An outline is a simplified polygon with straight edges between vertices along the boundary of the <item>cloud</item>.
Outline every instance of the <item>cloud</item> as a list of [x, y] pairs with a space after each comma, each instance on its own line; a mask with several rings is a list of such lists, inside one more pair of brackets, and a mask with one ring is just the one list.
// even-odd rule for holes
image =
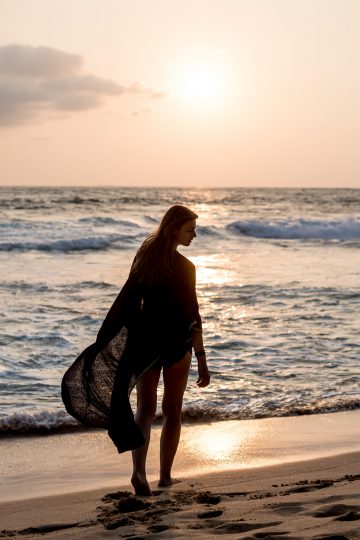
[[157, 99], [163, 97], [163, 93], [154, 90], [139, 82], [135, 82], [129, 85], [120, 85], [114, 81], [101, 78], [83, 71], [83, 60], [80, 55], [72, 54], [48, 47], [35, 47], [16, 44], [0, 47], [0, 126], [9, 126], [20, 125], [37, 118], [43, 118], [44, 114], [56, 111], [69, 112], [87, 110], [99, 107], [107, 96], [119, 96], [127, 94], [140, 95], [152, 99]]
[[153, 107], [145, 106], [144, 107], [130, 111], [130, 115], [134, 117], [146, 114], [148, 114], [154, 111], [154, 109]]
[[128, 90], [132, 93], [137, 94], [142, 94], [146, 93], [149, 97], [154, 98], [161, 98], [165, 96], [165, 93], [160, 91], [152, 90], [145, 86], [143, 83], [137, 81], [128, 86]]
[[48, 47], [33, 47], [16, 44], [0, 47], [0, 73], [12, 76], [27, 77], [45, 77], [43, 78], [58, 77], [72, 73], [76, 73], [81, 67], [82, 63], [82, 59], [80, 55], [71, 54]]

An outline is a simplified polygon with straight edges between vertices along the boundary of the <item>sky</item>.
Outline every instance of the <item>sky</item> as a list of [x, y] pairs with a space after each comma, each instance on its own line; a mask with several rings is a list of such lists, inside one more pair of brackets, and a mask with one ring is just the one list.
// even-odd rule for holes
[[93, 186], [308, 187], [360, 187], [360, 0], [0, 0], [0, 185]]

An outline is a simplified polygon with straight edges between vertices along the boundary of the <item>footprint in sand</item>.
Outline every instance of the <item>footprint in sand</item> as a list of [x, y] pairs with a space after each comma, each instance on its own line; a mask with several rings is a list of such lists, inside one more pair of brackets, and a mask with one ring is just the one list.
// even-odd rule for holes
[[323, 535], [313, 536], [311, 540], [349, 540], [349, 538], [343, 535], [329, 534], [325, 534]]
[[253, 540], [257, 539], [272, 540], [284, 540], [288, 539], [295, 540], [294, 537], [291, 537], [285, 536], [289, 533], [285, 532], [276, 531], [272, 532], [268, 531], [266, 532], [262, 532], [256, 533], [251, 537], [247, 539], [249, 540]]
[[[153, 493], [151, 497], [147, 497], [146, 502], [143, 498], [135, 496], [129, 492], [120, 492], [110, 493], [104, 496], [102, 500], [105, 504], [97, 508], [98, 512], [97, 520], [102, 523], [107, 530], [112, 530], [126, 526], [139, 526], [140, 528], [146, 526], [148, 532], [155, 534], [165, 531], [170, 527], [165, 524], [161, 523], [161, 518], [166, 514], [177, 512], [182, 510], [184, 506], [195, 504], [217, 505], [221, 501], [221, 497], [208, 492], [199, 492], [194, 490], [178, 491], [167, 492], [159, 491]], [[198, 517], [202, 518], [209, 521], [197, 526], [197, 528], [210, 527], [211, 518], [215, 518], [221, 515], [223, 510], [207, 510], [206, 512], [200, 513]], [[214, 519], [213, 528], [220, 523]]]
[[334, 518], [338, 521], [353, 521], [360, 520], [360, 513], [352, 510], [351, 510], [336, 518]]
[[148, 530], [152, 533], [156, 533], [155, 534], [163, 532], [170, 529], [171, 528], [167, 525], [163, 524], [156, 524], [148, 526]]
[[286, 495], [296, 493], [300, 493], [309, 492], [329, 487], [333, 485], [333, 481], [323, 481], [325, 482], [312, 483], [294, 486], [287, 490], [280, 493], [282, 495]]
[[[236, 522], [229, 522], [218, 525], [212, 530], [216, 534], [230, 534], [247, 532], [247, 531], [260, 529], [262, 528], [278, 526], [282, 522], [260, 523], [253, 523], [242, 521]], [[271, 534], [288, 534], [286, 533], [280, 533], [276, 532]], [[265, 536], [262, 536], [263, 539], [266, 535], [271, 533], [264, 533]]]
[[[343, 504], [336, 504], [332, 505], [327, 505], [318, 509], [314, 512], [308, 513], [314, 517], [322, 518], [331, 517], [335, 517], [338, 519], [343, 516], [348, 515], [352, 516], [348, 520], [354, 520], [354, 515], [358, 515], [356, 519], [360, 519], [360, 517], [358, 513], [359, 507], [357, 506], [351, 506]], [[345, 517], [344, 521], [347, 520]]]
[[341, 501], [347, 498], [351, 498], [353, 496], [350, 494], [348, 494], [344, 493], [346, 494], [336, 495], [331, 495], [321, 498], [317, 499], [318, 503], [322, 503], [324, 504], [333, 502], [337, 501]]
[[223, 514], [223, 511], [221, 510], [210, 510], [212, 511], [207, 511], [199, 513], [197, 516], [198, 518], [202, 519], [213, 518], [218, 517]]
[[217, 495], [214, 495], [209, 492], [205, 492], [198, 494], [196, 497], [196, 501], [202, 504], [213, 504], [215, 505], [219, 503], [221, 499], [221, 497]]
[[274, 510], [281, 515], [286, 515], [297, 514], [300, 512], [304, 511], [304, 507], [297, 502], [288, 502], [284, 503], [277, 503], [266, 505], [270, 508]]
[[0, 537], [14, 537], [18, 535], [43, 534], [41, 535], [46, 534], [67, 529], [93, 525], [94, 523], [89, 521], [89, 523], [83, 524], [78, 522], [66, 523], [59, 523], [40, 525], [35, 527], [31, 527], [19, 530], [4, 530], [0, 531]]

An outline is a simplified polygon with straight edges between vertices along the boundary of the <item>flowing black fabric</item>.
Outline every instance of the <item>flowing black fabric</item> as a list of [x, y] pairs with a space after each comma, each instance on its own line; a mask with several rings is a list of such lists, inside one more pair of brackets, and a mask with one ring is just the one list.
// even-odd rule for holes
[[109, 311], [99, 331], [96, 342], [85, 349], [65, 373], [62, 382], [62, 399], [68, 412], [86, 426], [106, 428], [119, 452], [141, 447], [144, 442], [143, 435], [135, 421], [128, 397], [135, 381], [153, 366], [170, 366], [183, 358], [187, 350], [191, 350], [192, 326], [202, 327], [195, 290], [195, 266], [187, 259], [176, 251], [176, 270], [172, 275], [153, 286], [148, 287], [141, 283], [131, 274]]

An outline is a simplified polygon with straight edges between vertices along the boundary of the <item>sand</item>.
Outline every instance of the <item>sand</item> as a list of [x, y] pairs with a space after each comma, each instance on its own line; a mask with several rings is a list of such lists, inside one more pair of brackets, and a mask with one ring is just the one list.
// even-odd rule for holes
[[159, 428], [154, 430], [149, 457], [149, 477], [153, 495], [149, 497], [134, 497], [129, 483], [130, 455], [118, 455], [104, 433], [97, 432], [44, 437], [6, 439], [1, 442], [0, 538], [130, 538], [213, 538], [220, 537], [236, 539], [360, 539], [360, 411], [345, 413], [248, 421], [234, 421], [184, 426], [181, 443], [174, 468], [174, 475], [182, 481], [167, 489], [156, 488]]

